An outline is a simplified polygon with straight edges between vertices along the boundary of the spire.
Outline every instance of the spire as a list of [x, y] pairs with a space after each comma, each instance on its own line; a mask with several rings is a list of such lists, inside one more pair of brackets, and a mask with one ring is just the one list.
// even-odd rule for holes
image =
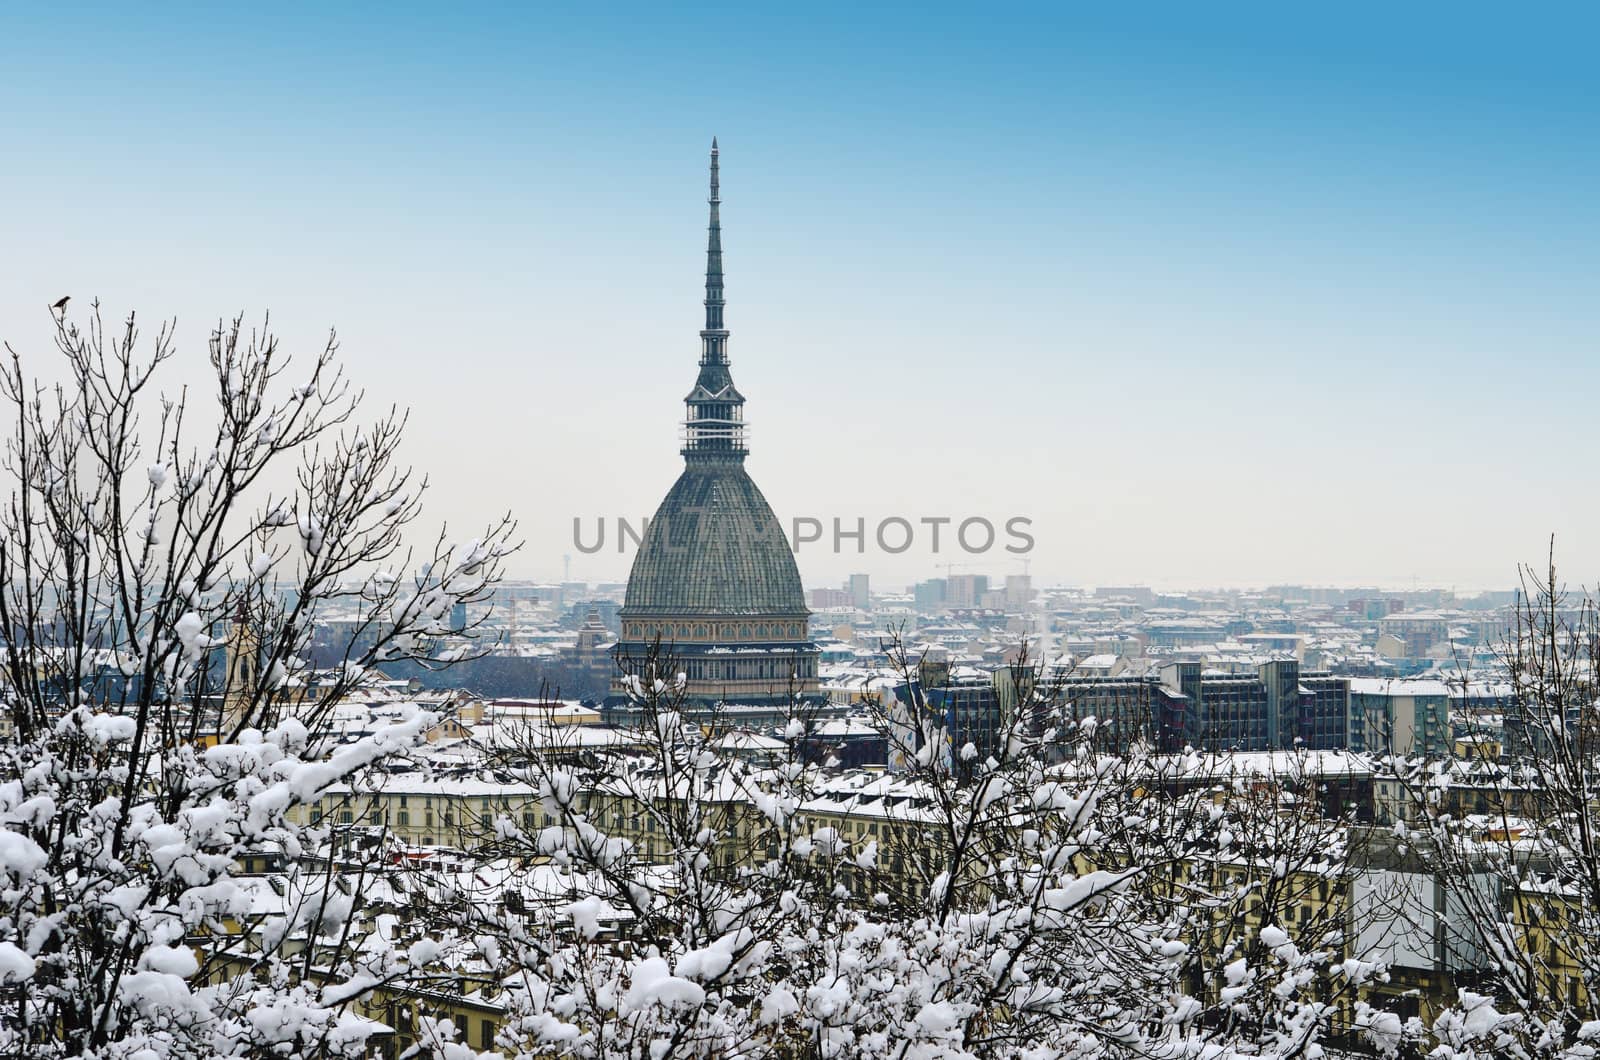
[[710, 156], [710, 183], [705, 306], [706, 310], [705, 327], [707, 331], [722, 330], [724, 306], [722, 252], [719, 209], [720, 205], [719, 182], [719, 150], [714, 136]]
[[730, 375], [727, 344], [729, 334], [724, 322], [723, 270], [720, 219], [719, 154], [717, 142], [714, 137], [711, 150], [705, 310], [705, 327], [700, 333], [702, 350], [695, 387], [686, 398], [687, 414], [682, 452], [689, 459], [699, 461], [743, 460], [746, 453], [743, 414], [744, 399], [734, 386]]

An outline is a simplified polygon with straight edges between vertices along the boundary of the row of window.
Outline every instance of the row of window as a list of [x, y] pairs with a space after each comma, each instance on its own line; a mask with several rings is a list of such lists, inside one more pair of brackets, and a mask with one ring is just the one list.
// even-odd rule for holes
[[765, 679], [772, 680], [786, 680], [793, 674], [797, 673], [802, 677], [813, 676], [814, 665], [808, 666], [806, 661], [790, 657], [741, 660], [709, 659], [690, 659], [682, 661], [684, 671], [691, 680], [707, 681]]
[[781, 637], [799, 639], [805, 635], [804, 623], [787, 622], [736, 625], [696, 623], [624, 623], [624, 637], [635, 640], [651, 639], [657, 636], [685, 640], [745, 640]]

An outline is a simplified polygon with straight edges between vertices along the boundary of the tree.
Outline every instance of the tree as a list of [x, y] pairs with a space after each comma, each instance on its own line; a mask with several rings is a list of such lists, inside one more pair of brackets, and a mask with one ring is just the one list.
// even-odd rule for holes
[[[518, 1056], [628, 1057], [785, 1055], [789, 992], [811, 964], [799, 925], [828, 923], [839, 900], [831, 882], [838, 868], [797, 813], [817, 772], [803, 762], [807, 707], [792, 695], [788, 749], [770, 767], [756, 768], [734, 756], [688, 716], [685, 681], [668, 649], [657, 643], [623, 675], [639, 724], [600, 750], [583, 745], [580, 730], [532, 721], [514, 728], [489, 751], [488, 768], [515, 788], [538, 795], [538, 810], [487, 812], [479, 818], [481, 865], [510, 867], [506, 892], [486, 900], [468, 884], [439, 898], [437, 916], [446, 931], [474, 941], [480, 966], [496, 969], [508, 1015], [498, 1043]], [[449, 1056], [453, 1031], [435, 1029], [434, 1047]]]
[[[416, 714], [343, 746], [332, 745], [326, 715], [374, 662], [403, 658], [439, 665], [474, 654], [472, 625], [450, 624], [455, 605], [483, 601], [498, 580], [515, 526], [507, 517], [473, 541], [454, 547], [442, 536], [420, 566], [404, 543], [427, 486], [398, 461], [405, 416], [393, 410], [360, 425], [361, 397], [338, 368], [335, 337], [295, 372], [270, 331], [220, 323], [208, 338], [209, 379], [205, 388], [155, 389], [177, 347], [171, 323], [145, 343], [133, 317], [108, 329], [96, 304], [82, 325], [62, 314], [53, 332], [65, 379], [45, 387], [9, 345], [0, 394], [14, 415], [3, 464], [10, 494], [0, 515], [0, 693], [12, 731], [0, 750], [0, 978], [5, 990], [0, 1050], [25, 1055], [221, 1055], [287, 1050], [301, 1056], [358, 1050], [370, 1028], [349, 1006], [374, 985], [407, 971], [391, 954], [354, 945], [352, 900], [300, 878], [267, 919], [251, 912], [262, 891], [240, 876], [241, 861], [278, 854], [292, 859], [329, 839], [328, 829], [294, 825], [286, 814], [336, 780], [364, 777], [411, 743], [430, 721]], [[365, 635], [314, 691], [306, 684], [301, 657], [317, 622], [335, 612], [354, 616]]]
[[[1553, 549], [1544, 573], [1524, 568], [1521, 593], [1501, 650], [1500, 672], [1509, 687], [1500, 754], [1479, 741], [1475, 756], [1442, 764], [1397, 760], [1387, 764], [1402, 793], [1394, 831], [1419, 870], [1437, 882], [1447, 916], [1435, 917], [1430, 909], [1412, 909], [1411, 928], [1437, 931], [1460, 995], [1428, 1028], [1442, 1058], [1590, 1056], [1600, 1029], [1600, 796], [1600, 690], [1595, 683], [1600, 656], [1600, 620], [1592, 594], [1567, 590], [1558, 578]], [[1463, 668], [1453, 683], [1467, 696], [1476, 677]]]
[[[476, 966], [497, 977], [508, 1016], [495, 1044], [522, 1057], [941, 1057], [1314, 1055], [1336, 1012], [1378, 969], [1344, 958], [1343, 907], [1316, 889], [1347, 884], [1346, 817], [1324, 814], [1311, 767], [1287, 778], [1233, 773], [1205, 756], [1098, 752], [1091, 718], [1062, 723], [1058, 686], [1023, 655], [1008, 671], [980, 749], [951, 726], [919, 684], [924, 667], [897, 648], [900, 691], [876, 709], [898, 770], [891, 774], [840, 773], [806, 759], [810, 722], [797, 704], [781, 732], [788, 752], [758, 765], [687, 719], [682, 678], [660, 645], [623, 683], [642, 724], [614, 745], [587, 748], [575, 733], [533, 726], [498, 747], [492, 770], [515, 789], [539, 793], [538, 810], [485, 814], [479, 852], [485, 879], [516, 881], [502, 899], [486, 901], [470, 882], [437, 903], [442, 930], [474, 941]], [[453, 1029], [436, 1024], [432, 1046], [442, 1056], [467, 1056]]]
[[997, 684], [997, 731], [982, 746], [955, 729], [918, 683], [923, 667], [900, 655], [901, 695], [890, 754], [905, 764], [905, 780], [927, 792], [919, 828], [896, 830], [889, 857], [919, 864], [927, 885], [906, 892], [898, 925], [920, 937], [915, 966], [926, 970], [927, 1001], [950, 1020], [948, 1035], [963, 1056], [1027, 1055], [1044, 1048], [1065, 1055], [1309, 1055], [1317, 1050], [1341, 1006], [1352, 1007], [1359, 988], [1378, 969], [1345, 962], [1341, 890], [1348, 880], [1351, 809], [1328, 810], [1319, 797], [1324, 780], [1310, 755], [1295, 751], [1251, 768], [1228, 756], [1159, 753], [1152, 737], [1120, 741], [1117, 753], [1106, 753], [1097, 720], [1076, 707], [1071, 669], [1052, 669], [1028, 658], [1026, 642]]

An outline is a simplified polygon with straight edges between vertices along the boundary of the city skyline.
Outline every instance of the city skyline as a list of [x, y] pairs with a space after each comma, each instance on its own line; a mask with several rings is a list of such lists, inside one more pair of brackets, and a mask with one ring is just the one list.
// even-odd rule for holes
[[0, 390], [10, 495], [0, 509], [0, 979], [0, 1054], [33, 1060], [297, 1056], [312, 1060], [680, 1060], [1385, 1057], [1594, 1060], [1600, 1006], [1600, 497], [1587, 487], [1600, 261], [1593, 8], [965, 5], [122, 7], [0, 11]]
[[[717, 134], [724, 153], [729, 322], [752, 429], [752, 467], [781, 519], [1031, 518], [1035, 581], [1196, 587], [1287, 583], [1509, 588], [1520, 562], [1542, 563], [1551, 533], [1576, 580], [1599, 542], [1600, 502], [1585, 494], [1581, 396], [1595, 384], [1595, 101], [1577, 48], [1594, 16], [1573, 7], [1508, 27], [1472, 10], [1389, 12], [1381, 35], [1351, 20], [1236, 8], [1215, 17], [1173, 9], [1159, 33], [1106, 16], [1011, 10], [987, 22], [941, 10], [912, 22], [884, 10], [799, 22], [776, 13], [610, 13], [603, 29], [552, 13], [267, 20], [238, 12], [171, 34], [109, 9], [67, 26], [5, 15], [6, 94], [43, 100], [5, 115], [7, 222], [6, 339], [28, 357], [48, 351], [46, 304], [62, 294], [179, 321], [180, 354], [199, 376], [207, 320], [270, 310], [290, 347], [307, 353], [330, 325], [375, 406], [413, 406], [408, 458], [437, 478], [432, 510], [468, 526], [510, 507], [529, 541], [513, 572], [539, 578], [622, 579], [633, 556], [574, 548], [572, 520], [644, 519], [677, 465], [677, 400], [696, 356], [705, 146]], [[806, 586], [834, 584], [858, 569], [891, 586], [943, 574], [946, 561], [1001, 577], [1024, 569], [1014, 557], [818, 549], [797, 556]]]

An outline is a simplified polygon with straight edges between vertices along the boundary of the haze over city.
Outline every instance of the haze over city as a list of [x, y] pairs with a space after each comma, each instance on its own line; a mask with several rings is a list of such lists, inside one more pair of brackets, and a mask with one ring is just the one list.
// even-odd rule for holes
[[117, 7], [7, 12], [0, 38], [0, 128], [5, 340], [39, 360], [51, 342], [45, 305], [64, 294], [179, 322], [180, 355], [200, 379], [204, 333], [220, 314], [263, 314], [306, 356], [330, 326], [373, 403], [414, 409], [405, 455], [437, 481], [428, 515], [470, 526], [510, 508], [527, 539], [512, 574], [618, 580], [633, 557], [574, 548], [573, 520], [644, 520], [677, 472], [680, 398], [693, 376], [701, 305], [705, 148], [721, 137], [730, 354], [751, 422], [749, 466], [781, 519], [866, 520], [867, 551], [808, 545], [797, 556], [808, 586], [866, 570], [882, 585], [907, 584], [961, 563], [1001, 576], [1024, 568], [1003, 551], [883, 554], [869, 538], [884, 517], [1031, 518], [1034, 581], [1189, 586], [1301, 583], [1503, 588], [1555, 538], [1577, 578], [1599, 544], [1600, 497], [1587, 487], [1600, 251], [1592, 9], [1562, 5], [1513, 23], [1491, 7], [1368, 7], [1368, 18], [1250, 6], [1166, 9], [1160, 17], [1043, 9], [612, 9], [602, 14], [520, 9], [344, 13], [205, 11], [174, 29]]

